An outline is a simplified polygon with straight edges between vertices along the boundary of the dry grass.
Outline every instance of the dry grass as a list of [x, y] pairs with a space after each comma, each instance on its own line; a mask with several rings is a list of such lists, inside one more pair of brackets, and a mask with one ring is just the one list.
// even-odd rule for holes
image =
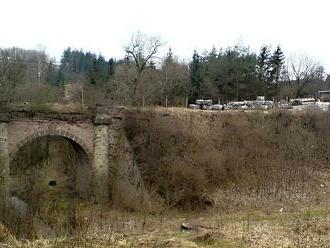
[[146, 109], [141, 111], [131, 111], [126, 122], [126, 128], [129, 139], [134, 149], [135, 158], [143, 173], [145, 182], [151, 191], [155, 191], [165, 199], [168, 205], [181, 207], [187, 209], [199, 209], [210, 205], [214, 205], [227, 211], [255, 207], [267, 208], [271, 205], [306, 203], [323, 201], [328, 195], [323, 186], [329, 177], [328, 163], [330, 156], [330, 144], [329, 139], [330, 113], [295, 113], [276, 111], [268, 113], [260, 112], [206, 112], [171, 109], [165, 110], [155, 109]]
[[[142, 173], [145, 184], [160, 205], [151, 212], [134, 212], [112, 209], [107, 206], [98, 208], [92, 205], [77, 205], [74, 210], [75, 230], [55, 238], [31, 240], [15, 240], [8, 230], [0, 226], [0, 247], [172, 247], [330, 247], [330, 213], [328, 207], [330, 197], [330, 177], [328, 164], [330, 157], [330, 113], [254, 112], [207, 112], [173, 109], [159, 109], [129, 110], [125, 124], [125, 128], [134, 152], [134, 157]], [[180, 227], [182, 223], [191, 223], [196, 227], [189, 231], [182, 231]]]
[[[266, 215], [259, 211], [243, 211], [232, 214], [225, 214], [219, 219], [217, 213], [187, 213], [167, 212], [163, 219], [156, 215], [146, 215], [114, 210], [101, 211], [95, 210], [91, 220], [86, 220], [88, 228], [69, 236], [64, 236], [51, 239], [40, 239], [32, 241], [24, 240], [17, 241], [4, 227], [0, 225], [0, 247], [233, 247], [297, 247], [330, 247], [330, 219], [328, 210], [315, 207], [293, 212], [273, 212]], [[190, 231], [181, 231], [179, 226], [183, 223], [197, 223], [196, 228]]]

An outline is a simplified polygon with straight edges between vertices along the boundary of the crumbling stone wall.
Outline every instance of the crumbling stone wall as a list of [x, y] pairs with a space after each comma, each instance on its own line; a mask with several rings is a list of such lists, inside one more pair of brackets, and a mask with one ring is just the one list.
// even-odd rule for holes
[[9, 161], [8, 140], [8, 123], [6, 122], [0, 122], [0, 203], [5, 203], [7, 198], [9, 183]]
[[122, 111], [115, 114], [113, 118], [111, 128], [109, 132], [109, 158], [111, 162], [109, 167], [111, 195], [111, 200], [116, 206], [138, 209], [145, 209], [145, 208], [149, 202], [149, 198], [144, 186], [140, 171], [135, 162], [132, 149], [127, 139], [123, 124], [125, 116], [123, 109]]
[[95, 190], [94, 190], [97, 203], [106, 203], [109, 198], [109, 194], [108, 179], [109, 181], [108, 172], [109, 157], [108, 154], [109, 150], [108, 149], [109, 145], [108, 138], [108, 125], [96, 125], [94, 131], [95, 135], [94, 140], [94, 164], [93, 168], [94, 184]]

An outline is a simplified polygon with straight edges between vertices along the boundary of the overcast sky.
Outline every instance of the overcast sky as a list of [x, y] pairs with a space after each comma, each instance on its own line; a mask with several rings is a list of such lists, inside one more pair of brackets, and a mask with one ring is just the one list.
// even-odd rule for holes
[[113, 57], [121, 58], [124, 54], [123, 46], [134, 32], [141, 31], [149, 35], [156, 35], [166, 42], [162, 54], [170, 47], [176, 55], [189, 60], [195, 48], [199, 53], [214, 47], [226, 47], [240, 42], [249, 46], [254, 51], [258, 51], [262, 44], [281, 45], [287, 55], [294, 53], [305, 53], [318, 60], [325, 66], [326, 70], [330, 73], [330, 28], [330, 4], [328, 0], [202, 0], [114, 0], [95, 0], [91, 1], [79, 0], [0, 0], [0, 47], [8, 47], [15, 46], [26, 48], [35, 49], [41, 44], [49, 55], [59, 59], [62, 52], [66, 47], [81, 48], [97, 53], [101, 53], [108, 58]]

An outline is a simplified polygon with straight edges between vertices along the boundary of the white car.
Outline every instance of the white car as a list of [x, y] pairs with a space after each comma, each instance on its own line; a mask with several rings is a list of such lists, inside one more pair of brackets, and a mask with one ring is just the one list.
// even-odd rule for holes
[[214, 104], [216, 105], [212, 105], [212, 110], [223, 110], [224, 106], [220, 104]]
[[196, 104], [189, 104], [188, 107], [190, 109], [200, 109], [200, 106]]

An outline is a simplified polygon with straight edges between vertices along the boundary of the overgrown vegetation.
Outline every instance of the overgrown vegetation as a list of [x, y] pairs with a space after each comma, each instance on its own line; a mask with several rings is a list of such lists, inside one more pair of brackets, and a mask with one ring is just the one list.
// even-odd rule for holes
[[[23, 222], [15, 213], [1, 212], [9, 222], [3, 222], [23, 237], [36, 237], [38, 221], [35, 217], [41, 217], [45, 224], [57, 233], [51, 235], [46, 239], [39, 239], [32, 241], [18, 240], [0, 223], [0, 243], [15, 247], [69, 247], [74, 245], [80, 247], [248, 247], [328, 247], [330, 236], [328, 203], [330, 194], [329, 186], [330, 182], [328, 162], [330, 157], [329, 141], [330, 114], [326, 112], [292, 112], [286, 111], [256, 112], [213, 112], [191, 111], [172, 108], [128, 109], [125, 121], [125, 129], [133, 149], [135, 159], [142, 173], [145, 185], [151, 194], [154, 206], [150, 212], [110, 208], [106, 206], [97, 206], [61, 197], [63, 193], [71, 192], [69, 188], [61, 192], [48, 189], [49, 185], [44, 185], [42, 179], [35, 179], [26, 185], [34, 185], [36, 190], [31, 190], [31, 199], [37, 198], [31, 205], [37, 210]], [[28, 149], [43, 149], [48, 146], [34, 144], [20, 155], [21, 163], [29, 153]], [[24, 193], [19, 194], [19, 190], [30, 190], [24, 185], [21, 189], [17, 187], [16, 193], [24, 200]], [[29, 170], [23, 167], [10, 173], [24, 172], [30, 174]], [[63, 145], [58, 145], [57, 149], [64, 149]], [[183, 222], [187, 230], [182, 231]]]
[[266, 114], [261, 112], [243, 113], [203, 113], [176, 111], [162, 111], [146, 110], [144, 111], [132, 111], [126, 123], [126, 128], [129, 138], [134, 149], [135, 159], [142, 170], [145, 182], [151, 191], [155, 191], [163, 197], [168, 205], [188, 209], [198, 209], [213, 206], [228, 211], [247, 208], [265, 208], [278, 205], [303, 203], [322, 202], [327, 195], [323, 195], [320, 184], [324, 186], [328, 179], [330, 151], [328, 132], [330, 125], [330, 113], [307, 113], [273, 112]]

